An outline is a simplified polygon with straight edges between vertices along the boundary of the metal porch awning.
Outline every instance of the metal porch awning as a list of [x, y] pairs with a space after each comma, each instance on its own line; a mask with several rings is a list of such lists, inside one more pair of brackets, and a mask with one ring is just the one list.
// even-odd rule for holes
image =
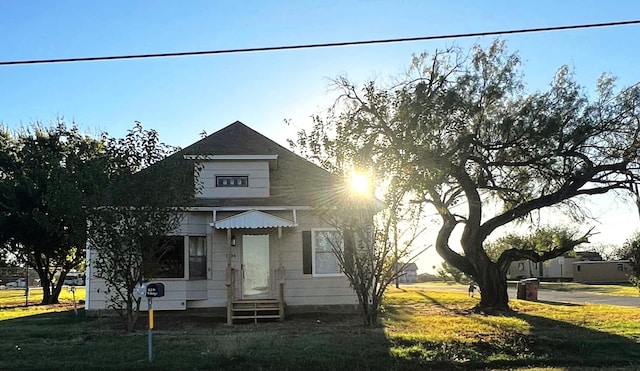
[[256, 210], [250, 210], [245, 212], [222, 219], [210, 224], [211, 226], [217, 229], [261, 228], [297, 227], [297, 223], [286, 219]]

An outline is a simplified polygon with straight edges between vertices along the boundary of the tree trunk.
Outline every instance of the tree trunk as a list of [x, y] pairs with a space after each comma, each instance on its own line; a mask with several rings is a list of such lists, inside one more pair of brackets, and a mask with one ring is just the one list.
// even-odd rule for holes
[[63, 286], [63, 282], [64, 281], [60, 280], [55, 284], [53, 285], [51, 295], [49, 302], [49, 304], [59, 304], [59, 296], [61, 292]]
[[41, 302], [42, 305], [45, 305], [50, 304], [51, 296], [51, 289], [50, 291], [51, 283], [47, 275], [41, 275], [39, 271], [38, 273], [41, 281], [41, 285], [43, 293], [43, 298]]
[[59, 295], [61, 291], [63, 282], [59, 282], [54, 284], [49, 278], [46, 274], [42, 275], [38, 274], [41, 280], [41, 285], [43, 293], [43, 298], [41, 302], [42, 305], [57, 304], [59, 303]]
[[507, 285], [506, 274], [496, 263], [490, 263], [480, 269], [474, 278], [475, 278], [479, 287], [481, 296], [481, 301], [476, 307], [477, 310], [489, 313], [510, 311], [508, 303], [509, 300], [507, 290]]

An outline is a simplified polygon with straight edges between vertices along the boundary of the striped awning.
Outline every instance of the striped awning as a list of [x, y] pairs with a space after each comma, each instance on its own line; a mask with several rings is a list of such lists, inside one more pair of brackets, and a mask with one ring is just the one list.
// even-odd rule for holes
[[266, 228], [289, 227], [295, 227], [298, 225], [292, 221], [256, 210], [251, 210], [233, 216], [222, 219], [212, 223], [212, 226], [217, 229], [227, 229], [250, 228]]

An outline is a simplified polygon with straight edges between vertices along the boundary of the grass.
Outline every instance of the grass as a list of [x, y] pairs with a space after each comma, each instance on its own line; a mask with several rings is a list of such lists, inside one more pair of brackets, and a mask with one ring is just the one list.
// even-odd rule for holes
[[[294, 316], [285, 322], [227, 326], [219, 319], [182, 312], [157, 312], [154, 345], [155, 358], [152, 366], [147, 362], [145, 318], [140, 319], [140, 331], [130, 335], [121, 331], [117, 319], [74, 316], [67, 302], [59, 307], [67, 310], [56, 313], [24, 313], [25, 317], [0, 320], [0, 369], [181, 369], [270, 370], [334, 370], [498, 369], [556, 370], [574, 369], [640, 369], [640, 313], [638, 309], [603, 305], [555, 305], [514, 300], [510, 303], [515, 312], [499, 316], [489, 316], [472, 313], [469, 309], [477, 303], [477, 298], [470, 298], [463, 292], [407, 286], [400, 289], [391, 288], [386, 298], [381, 327], [372, 329], [361, 326], [359, 317], [347, 315], [316, 315]], [[4, 293], [0, 293], [0, 304], [4, 299]]]
[[[30, 288], [28, 300], [29, 306], [25, 306], [26, 299], [24, 289], [10, 289], [0, 290], [0, 321], [5, 320], [24, 317], [53, 312], [66, 311], [73, 309], [72, 293], [68, 289], [64, 288], [61, 292], [59, 298], [61, 305], [54, 305], [46, 306], [38, 305], [43, 299], [42, 288]], [[75, 294], [78, 307], [82, 309], [85, 296], [85, 287], [77, 287]]]

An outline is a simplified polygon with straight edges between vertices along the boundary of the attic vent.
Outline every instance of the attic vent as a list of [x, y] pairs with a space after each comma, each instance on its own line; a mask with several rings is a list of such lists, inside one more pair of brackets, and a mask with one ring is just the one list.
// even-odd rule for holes
[[248, 187], [248, 176], [216, 176], [216, 187]]

